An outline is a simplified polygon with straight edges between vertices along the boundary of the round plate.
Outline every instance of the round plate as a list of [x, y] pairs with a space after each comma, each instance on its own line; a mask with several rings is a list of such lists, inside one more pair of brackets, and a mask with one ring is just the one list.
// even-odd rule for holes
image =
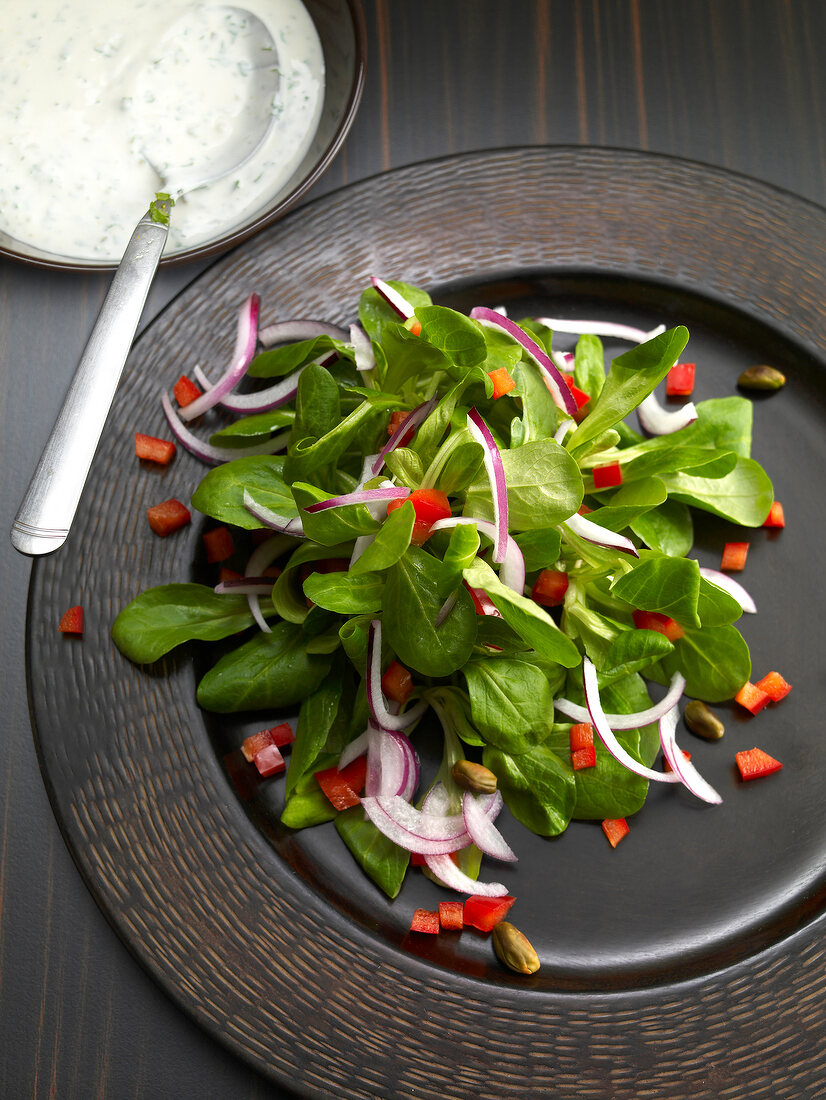
[[[826, 702], [822, 662], [826, 617], [816, 549], [824, 522], [812, 504], [812, 482], [825, 463], [826, 211], [754, 181], [679, 160], [610, 150], [534, 148], [458, 157], [403, 169], [343, 190], [303, 209], [208, 270], [159, 317], [135, 346], [69, 542], [60, 553], [34, 565], [28, 624], [29, 689], [42, 768], [63, 833], [97, 901], [127, 944], [161, 985], [214, 1036], [276, 1080], [306, 1095], [324, 1097], [638, 1097], [796, 1097], [816, 1092], [826, 1031], [826, 975], [821, 960], [826, 890], [826, 822], [819, 718]], [[432, 937], [406, 933], [414, 906], [435, 907], [441, 891], [413, 872], [397, 900], [389, 903], [353, 865], [331, 825], [293, 834], [279, 825], [280, 780], [257, 782], [239, 762], [239, 737], [264, 723], [248, 716], [221, 721], [197, 709], [194, 690], [204, 651], [187, 647], [151, 668], [135, 668], [116, 651], [107, 634], [115, 613], [143, 588], [177, 579], [206, 579], [198, 523], [162, 541], [149, 532], [143, 510], [171, 496], [186, 500], [203, 469], [184, 453], [166, 470], [137, 469], [133, 432], [164, 433], [159, 393], [198, 362], [219, 367], [231, 353], [237, 308], [252, 288], [262, 295], [264, 319], [317, 316], [340, 324], [354, 320], [359, 293], [372, 273], [422, 285], [447, 305], [506, 304], [512, 317], [530, 313], [688, 324], [700, 398], [736, 393], [736, 378], [745, 365], [771, 361], [790, 377], [784, 392], [755, 401], [755, 449], [785, 506], [789, 530], [751, 532], [746, 581], [761, 611], [743, 624], [758, 676], [777, 668], [796, 688], [785, 701], [753, 720], [722, 707], [727, 737], [712, 746], [691, 738], [692, 757], [725, 798], [721, 808], [703, 807], [685, 791], [653, 790], [622, 846], [612, 851], [595, 823], [576, 823], [558, 840], [535, 838], [503, 814], [503, 831], [521, 855], [517, 867], [484, 867], [519, 897], [512, 917], [538, 948], [543, 968], [528, 980], [499, 967], [487, 938], [469, 931]], [[769, 779], [745, 785], [736, 776], [734, 752], [757, 745], [784, 761], [784, 770]], [[714, 565], [731, 529], [711, 521], [698, 525], [698, 556]], [[79, 641], [57, 634], [64, 607], [81, 602], [86, 610], [87, 633]]]

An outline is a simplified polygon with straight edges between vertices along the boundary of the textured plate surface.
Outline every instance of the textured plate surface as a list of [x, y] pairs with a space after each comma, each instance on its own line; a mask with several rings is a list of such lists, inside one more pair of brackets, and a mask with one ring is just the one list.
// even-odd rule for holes
[[[824, 603], [815, 550], [823, 529], [816, 478], [825, 463], [826, 215], [821, 209], [752, 181], [686, 162], [607, 150], [529, 149], [459, 157], [397, 171], [321, 199], [218, 263], [173, 303], [138, 342], [129, 362], [72, 536], [61, 553], [34, 565], [28, 628], [29, 688], [43, 772], [66, 839], [93, 893], [123, 939], [165, 989], [210, 1032], [270, 1076], [307, 1095], [328, 1097], [638, 1097], [797, 1097], [815, 1094], [823, 1083], [826, 988], [821, 942], [826, 894], [826, 823], [818, 745], [824, 702]], [[640, 324], [687, 322], [706, 397], [735, 392], [736, 374], [751, 362], [773, 361], [791, 378], [784, 393], [755, 403], [755, 455], [767, 466], [791, 523], [779, 537], [754, 532], [747, 576], [761, 611], [744, 625], [758, 676], [775, 667], [796, 685], [790, 699], [752, 722], [727, 712], [723, 745], [690, 744], [698, 763], [724, 796], [723, 808], [708, 812], [677, 792], [658, 791], [632, 823], [633, 835], [613, 853], [595, 825], [576, 824], [557, 842], [534, 839], [512, 821], [504, 829], [522, 856], [518, 868], [495, 873], [520, 897], [514, 919], [539, 948], [543, 969], [528, 982], [499, 970], [483, 937], [406, 937], [412, 907], [436, 902], [436, 887], [415, 875], [392, 905], [355, 872], [331, 828], [290, 835], [277, 824], [278, 784], [238, 783], [235, 752], [243, 722], [217, 722], [194, 705], [195, 667], [190, 650], [142, 671], [121, 658], [107, 638], [113, 615], [144, 586], [202, 575], [199, 525], [161, 541], [145, 525], [144, 508], [173, 495], [186, 500], [201, 470], [184, 454], [166, 471], [135, 470], [133, 431], [162, 434], [159, 390], [198, 363], [219, 366], [231, 352], [236, 307], [253, 288], [262, 295], [265, 318], [303, 316], [348, 323], [370, 273], [417, 282], [451, 305], [507, 303], [510, 311], [605, 316]], [[733, 753], [757, 743], [784, 761], [784, 771], [762, 784], [741, 785], [733, 772]], [[86, 607], [87, 633], [79, 642], [56, 633], [60, 612], [78, 601]], [[726, 536], [724, 524], [700, 528], [699, 556], [712, 565]]]

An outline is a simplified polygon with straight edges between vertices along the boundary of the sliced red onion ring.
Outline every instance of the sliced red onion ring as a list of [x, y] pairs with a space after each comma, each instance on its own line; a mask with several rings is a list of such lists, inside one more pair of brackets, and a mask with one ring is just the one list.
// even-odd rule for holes
[[501, 454], [487, 425], [474, 407], [467, 413], [467, 428], [473, 439], [482, 446], [484, 453], [484, 464], [491, 486], [496, 534], [493, 551], [493, 561], [498, 564], [503, 563], [507, 552], [508, 528], [508, 507], [507, 488]]
[[306, 538], [300, 517], [289, 517], [281, 515], [255, 501], [247, 489], [244, 489], [243, 502], [248, 511], [263, 524], [277, 532], [297, 538]]
[[565, 320], [547, 317], [540, 317], [535, 320], [555, 332], [572, 334], [576, 335], [589, 334], [616, 338], [636, 343], [642, 343], [665, 331], [665, 326], [661, 325], [648, 332], [631, 326], [598, 320]]
[[575, 367], [575, 356], [570, 352], [554, 351], [552, 350], [550, 354], [552, 360], [559, 370], [565, 374], [569, 374], [573, 372]]
[[576, 427], [575, 421], [568, 419], [564, 419], [559, 425], [553, 437], [554, 441], [559, 444], [562, 445], [565, 438], [572, 428]]
[[[673, 676], [667, 693], [660, 702], [645, 710], [629, 714], [605, 714], [608, 725], [614, 730], [636, 729], [659, 721], [661, 717], [675, 706], [682, 696], [686, 682], [683, 675], [678, 672]], [[554, 706], [563, 714], [576, 722], [590, 722], [588, 709], [563, 698], [555, 699]]]
[[502, 329], [521, 345], [539, 367], [556, 405], [571, 416], [575, 416], [577, 411], [576, 402], [562, 374], [550, 358], [528, 334], [513, 322], [487, 307], [474, 307], [469, 314], [471, 318], [485, 324]]
[[431, 855], [425, 854], [426, 865], [435, 877], [443, 884], [449, 888], [470, 895], [494, 897], [504, 896], [508, 894], [508, 889], [500, 883], [486, 883], [475, 880], [466, 875], [455, 863], [449, 854], [437, 855]]
[[732, 596], [740, 605], [743, 611], [747, 613], [757, 613], [755, 601], [742, 585], [729, 575], [714, 569], [700, 567], [700, 575]]
[[398, 292], [381, 279], [376, 277], [371, 277], [371, 282], [373, 286], [381, 296], [394, 310], [397, 314], [405, 320], [407, 320], [414, 316], [414, 307]]
[[373, 533], [368, 535], [359, 536], [355, 539], [353, 550], [351, 554], [350, 567], [359, 559], [369, 545], [376, 539]]
[[599, 694], [596, 669], [588, 657], [583, 657], [583, 684], [590, 721], [608, 751], [623, 765], [636, 774], [653, 781], [671, 783], [680, 781], [678, 774], [674, 771], [669, 773], [659, 772], [646, 767], [634, 759], [620, 743], [615, 736], [602, 709]]
[[218, 381], [206, 392], [182, 409], [180, 414], [183, 420], [189, 421], [199, 416], [219, 402], [221, 398], [236, 386], [248, 369], [255, 352], [257, 341], [257, 331], [260, 302], [259, 296], [253, 292], [243, 305], [239, 313], [236, 342], [230, 365]]
[[375, 459], [372, 466], [372, 475], [377, 476], [381, 470], [384, 463], [385, 456], [398, 447], [409, 431], [418, 427], [427, 417], [436, 405], [438, 399], [434, 397], [413, 409], [394, 431], [385, 445]]
[[[283, 378], [277, 383], [267, 388], [245, 394], [230, 393], [221, 398], [219, 404], [230, 411], [246, 414], [252, 414], [270, 411], [291, 401], [297, 394], [298, 380], [306, 365]], [[196, 366], [193, 372], [197, 380], [206, 390], [211, 391], [213, 384], [200, 367]], [[311, 361], [316, 364], [327, 367], [338, 358], [338, 353], [334, 351]]]
[[679, 431], [695, 421], [698, 415], [694, 404], [690, 402], [675, 410], [666, 410], [659, 402], [653, 393], [643, 399], [637, 408], [638, 419], [644, 430], [652, 435], [664, 435]]
[[578, 514], [574, 514], [563, 522], [578, 536], [596, 545], [607, 548], [620, 550], [628, 553], [635, 557], [639, 557], [639, 554], [631, 539], [609, 530]]
[[[277, 535], [268, 539], [255, 549], [248, 560], [245, 572], [245, 577], [259, 577], [264, 571], [277, 557], [290, 547], [291, 543], [287, 537]], [[249, 608], [261, 630], [266, 633], [271, 633], [271, 629], [261, 613], [258, 594], [248, 592], [247, 597]]]
[[456, 603], [458, 596], [458, 592], [453, 592], [447, 597], [438, 614], [435, 621], [434, 626], [438, 629], [449, 615]]
[[712, 804], [720, 804], [722, 799], [718, 792], [703, 778], [691, 762], [686, 759], [676, 743], [676, 728], [679, 715], [678, 709], [675, 707], [661, 718], [659, 725], [660, 739], [664, 755], [673, 772], [688, 789], [700, 799]]
[[400, 487], [389, 485], [372, 489], [362, 489], [308, 505], [306, 509], [307, 513], [312, 514], [334, 508], [357, 504], [368, 504], [405, 498], [410, 495], [410, 490], [405, 487]]
[[161, 397], [162, 406], [172, 431], [178, 441], [192, 454], [206, 463], [217, 465], [238, 458], [256, 455], [273, 454], [286, 448], [290, 435], [289, 431], [278, 434], [262, 444], [240, 448], [217, 446], [203, 442], [182, 423], [172, 406], [168, 396], [164, 393]]
[[406, 850], [428, 855], [448, 854], [471, 844], [471, 838], [465, 829], [463, 814], [445, 815], [426, 814], [412, 806], [410, 802], [400, 796], [363, 796], [361, 803], [368, 817], [384, 835]]
[[366, 730], [347, 745], [342, 752], [337, 766], [339, 771], [341, 771], [356, 759], [368, 751], [370, 737], [371, 727], [368, 726]]
[[[485, 811], [481, 803], [471, 791], [465, 791], [462, 801], [462, 810], [467, 831], [478, 848], [486, 855], [505, 861], [516, 861], [518, 858]], [[501, 798], [501, 793], [497, 791]]]
[[365, 372], [375, 368], [376, 362], [372, 344], [368, 336], [359, 325], [352, 324], [349, 331], [350, 341], [354, 350], [356, 371]]
[[269, 595], [275, 582], [274, 578], [265, 576], [257, 577], [250, 576], [221, 582], [213, 588], [216, 594], [232, 594]]
[[392, 714], [387, 707], [381, 688], [381, 662], [382, 632], [381, 621], [375, 618], [370, 624], [368, 631], [367, 664], [365, 682], [368, 705], [375, 725], [384, 730], [391, 731], [405, 730], [418, 721], [428, 708], [428, 702], [422, 699], [409, 709], [400, 714]]
[[421, 808], [423, 813], [440, 816], [444, 816], [450, 814], [451, 802], [451, 796], [443, 782], [437, 781], [423, 799]]
[[418, 757], [407, 737], [401, 732], [379, 730], [372, 726], [368, 729], [368, 766], [365, 792], [368, 797], [398, 796], [409, 802], [418, 784], [420, 772]]
[[[520, 548], [513, 538], [508, 534], [507, 539], [505, 557], [500, 570], [500, 578], [503, 584], [522, 595], [525, 587], [525, 568], [524, 557]], [[479, 532], [494, 542], [497, 535], [497, 529], [492, 522], [472, 517], [459, 517], [453, 516], [435, 522], [431, 528], [432, 532], [451, 528], [461, 524], [475, 524]]]
[[348, 342], [349, 335], [346, 329], [328, 323], [302, 319], [294, 319], [285, 321], [273, 323], [262, 328], [259, 333], [259, 341], [263, 347], [268, 348], [277, 344], [297, 342], [316, 338], [320, 336], [326, 335], [345, 343]]

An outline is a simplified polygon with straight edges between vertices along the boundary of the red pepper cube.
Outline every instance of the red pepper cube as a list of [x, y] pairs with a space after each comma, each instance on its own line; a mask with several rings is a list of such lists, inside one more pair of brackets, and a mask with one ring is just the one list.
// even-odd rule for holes
[[408, 500], [413, 504], [416, 516], [411, 541], [417, 545], [422, 545], [429, 537], [432, 525], [438, 520], [449, 518], [451, 514], [450, 504], [447, 495], [439, 490], [433, 489], [419, 489], [412, 492], [407, 498], [390, 501], [387, 507], [388, 514], [400, 507]]
[[244, 757], [248, 763], [252, 763], [256, 754], [273, 743], [273, 739], [268, 729], [261, 731], [246, 738], [242, 743], [241, 750]]
[[67, 634], [82, 635], [84, 631], [84, 612], [82, 606], [78, 605], [67, 610], [62, 617], [59, 624], [59, 631]]
[[747, 681], [735, 696], [735, 700], [753, 715], [758, 714], [771, 700], [771, 696], [763, 690], [750, 682]]
[[783, 767], [781, 763], [759, 748], [755, 747], [749, 750], [745, 750], [735, 754], [736, 763], [742, 779], [746, 781], [763, 777], [779, 770]]
[[268, 733], [272, 739], [272, 743], [281, 748], [291, 744], [295, 741], [295, 733], [289, 723], [285, 722], [269, 729]]
[[619, 462], [615, 462], [595, 467], [592, 471], [595, 489], [599, 490], [617, 486], [622, 484], [622, 471]]
[[767, 516], [762, 525], [765, 528], [785, 528], [785, 523], [783, 505], [778, 501], [774, 501]]
[[512, 391], [515, 387], [516, 383], [506, 368], [503, 367], [487, 373], [493, 384], [492, 400], [496, 400], [502, 396]]
[[286, 763], [278, 748], [275, 745], [271, 744], [265, 746], [256, 753], [253, 758], [253, 762], [259, 773], [263, 777], [267, 777], [285, 771], [286, 767]]
[[422, 329], [421, 321], [415, 317], [410, 317], [404, 322], [404, 326], [413, 336], [420, 336]]
[[675, 620], [661, 613], [642, 610], [635, 610], [632, 615], [635, 627], [639, 629], [654, 630], [664, 635], [669, 641], [674, 642], [684, 635], [684, 630]]
[[438, 934], [440, 930], [440, 920], [438, 911], [431, 911], [423, 909], [416, 909], [411, 922], [410, 929], [412, 932], [416, 932], [432, 934]]
[[531, 590], [531, 598], [542, 606], [549, 607], [558, 606], [562, 604], [569, 585], [569, 578], [567, 573], [561, 571], [549, 569], [543, 569], [538, 576]]
[[395, 660], [388, 666], [381, 679], [381, 690], [386, 698], [401, 705], [405, 703], [413, 691], [413, 679], [409, 670]]
[[221, 583], [234, 580], [243, 580], [243, 575], [239, 572], [224, 566], [222, 566], [219, 572], [219, 582]]
[[782, 699], [791, 691], [792, 687], [780, 674], [775, 671], [771, 671], [754, 685], [758, 689], [766, 693], [770, 697], [771, 701], [776, 702]]
[[315, 777], [326, 797], [338, 811], [360, 804], [359, 792], [364, 788], [366, 778], [367, 758], [365, 753], [340, 770], [334, 766], [315, 773]]
[[571, 763], [573, 770], [582, 770], [596, 766], [596, 754], [595, 747], [592, 745], [571, 752]]
[[412, 852], [410, 855], [410, 866], [426, 866], [426, 857], [421, 853]]
[[577, 514], [585, 516], [592, 512], [593, 508], [584, 503], [579, 506]]
[[570, 726], [569, 737], [570, 748], [572, 752], [588, 748], [592, 748], [594, 745], [593, 727], [591, 723], [578, 723]]
[[572, 376], [568, 374], [561, 374], [575, 400], [578, 412], [582, 410], [586, 404], [590, 401], [590, 396], [575, 385]]
[[696, 365], [692, 363], [680, 363], [672, 367], [667, 376], [666, 383], [666, 395], [672, 397], [690, 396], [694, 389]]
[[445, 930], [454, 930], [461, 931], [464, 926], [464, 904], [460, 901], [438, 902], [438, 911], [441, 928]]
[[155, 462], [162, 465], [168, 464], [176, 453], [176, 444], [172, 442], [136, 432], [135, 437], [135, 448], [136, 456], [141, 459]]
[[202, 395], [201, 389], [190, 379], [183, 374], [173, 388], [173, 393], [177, 402], [180, 407], [185, 407]]
[[208, 563], [214, 563], [221, 562], [231, 557], [235, 549], [231, 533], [226, 526], [220, 526], [204, 534], [203, 539], [205, 545]]
[[482, 589], [475, 588], [468, 585], [464, 582], [471, 596], [477, 615], [491, 615], [497, 617], [501, 617], [501, 613], [486, 592]]
[[602, 829], [614, 849], [629, 832], [629, 827], [625, 818], [619, 819], [606, 819], [602, 821]]
[[189, 511], [182, 503], [175, 499], [171, 499], [147, 509], [147, 517], [151, 528], [158, 536], [165, 537], [191, 522], [191, 515]]
[[745, 566], [749, 548], [749, 542], [739, 542], [735, 543], [726, 543], [723, 550], [721, 561], [721, 570], [728, 571], [742, 571]]
[[465, 926], [472, 926], [483, 932], [489, 932], [504, 919], [516, 899], [512, 896], [491, 897], [475, 895], [471, 895], [464, 901], [463, 918]]
[[[407, 410], [396, 410], [391, 415], [387, 428], [387, 432], [388, 436], [392, 436], [410, 414]], [[416, 428], [412, 427], [403, 435], [400, 441], [400, 446], [407, 446], [413, 438]]]

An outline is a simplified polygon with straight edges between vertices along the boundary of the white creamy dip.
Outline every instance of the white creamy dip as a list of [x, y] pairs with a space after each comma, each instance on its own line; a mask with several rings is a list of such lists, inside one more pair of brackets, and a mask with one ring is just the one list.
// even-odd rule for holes
[[201, 244], [246, 221], [278, 195], [304, 156], [317, 130], [323, 100], [324, 60], [315, 26], [300, 0], [238, 0], [267, 26], [274, 42], [278, 80], [273, 82], [251, 35], [236, 13], [216, 0], [197, 4], [176, 0], [3, 0], [0, 21], [3, 49], [0, 82], [0, 233], [60, 256], [101, 261], [118, 261], [132, 232], [162, 182], [142, 154], [143, 149], [157, 167], [211, 164], [230, 148], [244, 151], [243, 135], [252, 98], [271, 92], [273, 123], [264, 143], [239, 170], [179, 200], [172, 215], [167, 253]]

